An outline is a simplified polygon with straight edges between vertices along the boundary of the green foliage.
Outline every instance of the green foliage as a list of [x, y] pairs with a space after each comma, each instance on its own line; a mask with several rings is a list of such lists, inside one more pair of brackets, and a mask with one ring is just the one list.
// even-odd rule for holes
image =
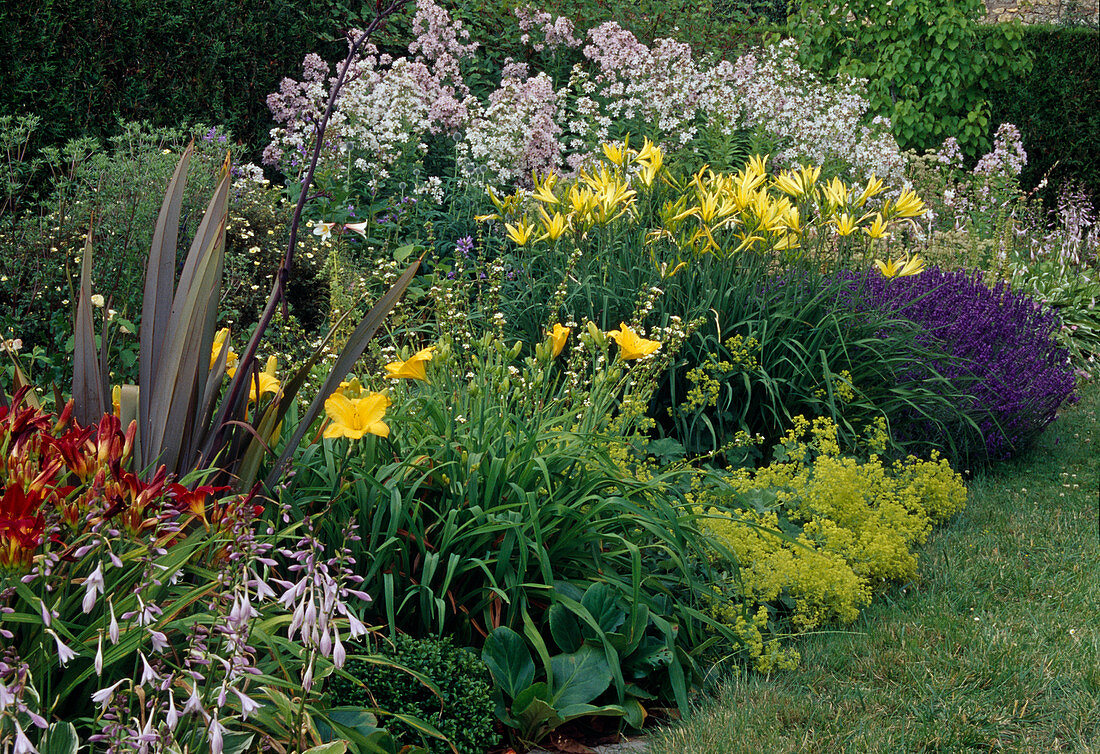
[[[270, 124], [264, 97], [300, 64], [301, 56], [336, 36], [337, 25], [330, 0], [266, 0], [256, 3], [222, 0], [194, 3], [181, 0], [153, 3], [130, 0], [112, 4], [63, 1], [46, 4], [4, 3], [0, 8], [0, 26], [5, 29], [0, 50], [0, 112], [34, 113], [44, 119], [39, 144], [57, 144], [77, 136], [92, 135], [103, 138], [115, 133], [116, 118], [148, 121], [158, 126], [175, 126], [186, 120], [204, 119], [223, 123], [253, 148], [261, 147]], [[341, 54], [343, 41], [329, 41], [323, 48], [333, 56]]]
[[[1022, 45], [1035, 64], [1026, 74], [1012, 76], [990, 91], [992, 123], [1012, 122], [1020, 129], [1028, 156], [1028, 163], [1020, 177], [1025, 189], [1033, 189], [1046, 177], [1047, 183], [1041, 190], [1045, 203], [1054, 206], [1058, 188], [1069, 180], [1083, 183], [1094, 202], [1100, 202], [1100, 151], [1095, 147], [1100, 141], [1100, 108], [1095, 107], [1100, 98], [1100, 33], [1096, 29], [1035, 26], [1022, 28]], [[998, 34], [996, 26], [982, 32], [982, 38]]]
[[[542, 672], [537, 674], [530, 650], [522, 636], [506, 626], [500, 626], [488, 636], [482, 654], [483, 660], [490, 669], [497, 687], [496, 693], [498, 716], [506, 725], [515, 729], [522, 742], [537, 742], [562, 725], [575, 719], [591, 716], [623, 716], [623, 709], [615, 705], [597, 705], [592, 703], [611, 685], [612, 676], [606, 660], [600, 650], [585, 644], [573, 652], [549, 656], [540, 636], [533, 634], [544, 662]], [[535, 682], [536, 677], [547, 679]]]
[[[506, 345], [490, 332], [479, 339], [444, 337], [427, 366], [426, 381], [400, 381], [389, 390], [388, 438], [369, 437], [345, 448], [343, 440], [324, 440], [303, 450], [290, 492], [296, 507], [307, 511], [331, 502], [338, 515], [352, 515], [359, 522], [361, 541], [354, 552], [381, 617], [392, 627], [421, 635], [453, 633], [468, 641], [486, 628], [501, 624], [519, 628], [529, 614], [539, 615], [547, 590], [560, 579], [585, 584], [594, 578], [629, 585], [638, 580], [645, 600], [669, 599], [669, 616], [688, 609], [700, 589], [691, 562], [698, 547], [693, 523], [684, 513], [676, 485], [683, 472], [657, 473], [633, 452], [658, 360], [637, 364], [608, 362], [609, 340], [584, 333], [567, 365], [560, 364], [543, 348], [539, 357], [518, 360], [519, 347]], [[441, 320], [469, 328], [468, 317]]]
[[[468, 649], [455, 646], [450, 637], [418, 639], [399, 634], [391, 645], [383, 643], [378, 652], [400, 667], [350, 657], [344, 668], [345, 673], [333, 675], [328, 686], [335, 706], [377, 707], [396, 714], [413, 716], [429, 723], [449, 739], [450, 744], [424, 736], [422, 743], [432, 754], [448, 754], [454, 745], [459, 754], [481, 754], [499, 743], [499, 735], [493, 729], [494, 709], [490, 696], [491, 684], [487, 667]], [[387, 721], [388, 727], [398, 738], [406, 742], [421, 738], [419, 731], [396, 717]], [[403, 668], [419, 673], [431, 682], [435, 688], [416, 682]]]
[[[92, 277], [112, 281], [103, 310], [113, 310], [136, 323], [140, 314], [144, 254], [152, 242], [152, 230], [161, 197], [149, 188], [166, 185], [183, 149], [195, 138], [196, 177], [184, 195], [181, 211], [185, 239], [193, 234], [204, 205], [214, 186], [213, 176], [225, 155], [225, 147], [216, 138], [205, 140], [206, 127], [153, 129], [146, 124], [129, 123], [105, 145], [88, 138], [74, 139], [59, 149], [35, 150], [31, 144], [35, 132], [42, 128], [41, 118], [0, 118], [0, 150], [8, 175], [14, 177], [5, 188], [0, 223], [0, 299], [6, 303], [0, 314], [0, 326], [22, 339], [28, 349], [41, 345], [62, 358], [70, 331], [62, 324], [75, 310], [77, 276], [81, 252], [89, 231], [95, 236], [97, 252]], [[115, 358], [116, 380], [132, 380], [136, 373], [134, 365]], [[131, 342], [121, 337], [119, 345]], [[58, 375], [49, 375], [46, 385]]]
[[901, 148], [923, 150], [937, 147], [947, 136], [955, 136], [966, 153], [975, 158], [986, 146], [992, 129], [989, 92], [1031, 70], [1031, 57], [1024, 43], [1019, 25], [998, 24], [985, 33], [978, 24], [986, 13], [982, 0], [953, 0], [947, 3], [930, 0], [898, 0], [888, 4], [875, 0], [803, 0], [800, 13], [792, 17], [789, 32], [801, 44], [800, 55], [807, 65], [826, 74], [866, 78], [871, 107], [877, 114], [889, 117]]

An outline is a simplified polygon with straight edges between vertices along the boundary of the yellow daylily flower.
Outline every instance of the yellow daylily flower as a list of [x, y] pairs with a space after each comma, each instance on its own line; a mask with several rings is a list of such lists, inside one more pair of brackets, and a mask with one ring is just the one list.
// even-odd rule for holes
[[648, 340], [640, 337], [627, 327], [625, 323], [621, 323], [619, 330], [608, 331], [607, 335], [619, 345], [619, 355], [622, 360], [636, 360], [650, 355], [656, 352], [662, 345], [659, 341]]
[[786, 234], [776, 241], [773, 248], [777, 250], [791, 250], [801, 248], [797, 234]]
[[525, 246], [529, 240], [533, 237], [536, 228], [535, 224], [530, 222], [525, 215], [514, 226], [510, 223], [505, 223], [505, 229], [507, 237], [520, 247]]
[[641, 166], [639, 176], [644, 184], [649, 187], [652, 184], [663, 165], [663, 152], [646, 137], [642, 148], [635, 157], [635, 162]]
[[558, 181], [558, 177], [555, 173], [551, 172], [544, 176], [541, 182], [536, 173], [532, 170], [532, 181], [534, 188], [533, 196], [540, 201], [544, 203], [553, 205], [558, 203], [559, 199], [553, 192], [553, 190]]
[[793, 197], [797, 198], [803, 195], [804, 191], [803, 185], [797, 174], [792, 171], [785, 171], [774, 179], [774, 186], [783, 192], [788, 194]]
[[256, 379], [250, 379], [250, 395], [249, 400], [253, 402], [257, 402], [259, 398], [267, 394], [277, 394], [281, 388], [281, 382], [274, 376], [277, 369], [277, 359], [274, 355], [269, 357], [266, 363], [265, 369], [258, 374]]
[[238, 363], [238, 356], [232, 347], [229, 340], [230, 334], [230, 328], [222, 328], [215, 335], [213, 343], [209, 370], [212, 370], [216, 364], [223, 347], [227, 349], [226, 362], [226, 374], [232, 379], [235, 375]]
[[430, 345], [427, 349], [422, 349], [405, 361], [396, 361], [385, 365], [387, 379], [397, 379], [406, 378], [427, 381], [426, 368], [426, 363], [432, 360], [435, 347]]
[[352, 439], [361, 439], [366, 433], [382, 437], [389, 437], [389, 426], [382, 421], [387, 407], [391, 404], [390, 398], [381, 393], [371, 392], [362, 397], [352, 399], [338, 392], [330, 396], [325, 402], [325, 410], [330, 422], [326, 427], [322, 436], [326, 438], [346, 437]]
[[629, 157], [632, 150], [629, 147], [629, 133], [622, 143], [615, 142], [602, 144], [602, 150], [606, 158], [612, 163], [621, 167], [625, 164]]
[[882, 181], [876, 177], [874, 173], [872, 172], [864, 189], [856, 200], [856, 205], [862, 208], [868, 199], [881, 193], [885, 190]]
[[916, 217], [924, 213], [925, 209], [923, 201], [910, 189], [905, 189], [891, 207], [889, 203], [883, 208], [883, 214], [904, 218]]
[[856, 221], [852, 215], [847, 212], [841, 212], [833, 221], [840, 236], [848, 236], [856, 230], [857, 226]]
[[924, 271], [924, 260], [918, 255], [914, 255], [898, 261], [890, 260], [886, 262], [875, 259], [875, 265], [885, 277], [890, 278], [917, 275]]
[[881, 213], [876, 213], [873, 221], [870, 226], [863, 227], [863, 229], [871, 239], [878, 239], [884, 237], [888, 227]]
[[838, 178], [834, 176], [823, 188], [823, 194], [827, 202], [837, 207], [847, 206], [849, 199], [849, 188]]
[[544, 232], [539, 238], [540, 241], [545, 240], [556, 241], [568, 230], [570, 223], [569, 218], [556, 211], [552, 217], [540, 205], [539, 210], [540, 219]]
[[769, 155], [760, 155], [758, 154], [751, 157], [748, 161], [744, 169], [746, 176], [751, 178], [753, 182], [757, 185], [766, 178], [767, 172], [766, 163]]
[[565, 327], [559, 323], [556, 323], [553, 328], [548, 337], [552, 347], [552, 358], [557, 358], [563, 350], [572, 328]]

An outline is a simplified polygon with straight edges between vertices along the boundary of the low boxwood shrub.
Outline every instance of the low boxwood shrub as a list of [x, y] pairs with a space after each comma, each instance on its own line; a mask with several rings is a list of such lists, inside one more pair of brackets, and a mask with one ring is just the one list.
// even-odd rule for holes
[[1054, 419], [1059, 407], [1074, 396], [1075, 378], [1067, 350], [1057, 345], [1056, 335], [1062, 326], [1055, 312], [1025, 293], [1013, 290], [1005, 280], [989, 286], [981, 272], [946, 271], [935, 266], [916, 276], [888, 279], [877, 273], [841, 273], [852, 280], [846, 302], [857, 310], [895, 313], [923, 327], [922, 340], [943, 346], [949, 357], [926, 363], [916, 359], [901, 381], [922, 382], [933, 372], [947, 378], [947, 383], [964, 388], [968, 397], [958, 406], [959, 415], [933, 418], [906, 412], [891, 418], [891, 430], [904, 438], [918, 438], [935, 447], [944, 448], [956, 463], [963, 462], [972, 466], [1008, 458], [1023, 451]]
[[[459, 754], [482, 754], [497, 744], [501, 738], [494, 728], [495, 715], [491, 697], [492, 681], [485, 663], [468, 649], [455, 645], [449, 637], [417, 639], [406, 635], [398, 635], [392, 645], [383, 645], [379, 652], [397, 663], [428, 678], [438, 687], [439, 695], [398, 668], [351, 658], [343, 669], [356, 680], [336, 674], [329, 684], [334, 706], [377, 707], [393, 713], [412, 716], [430, 723], [448, 738]], [[396, 718], [386, 717], [385, 724], [398, 739], [407, 743], [419, 740], [433, 754], [451, 754], [452, 748], [447, 743], [424, 736], [410, 725]]]

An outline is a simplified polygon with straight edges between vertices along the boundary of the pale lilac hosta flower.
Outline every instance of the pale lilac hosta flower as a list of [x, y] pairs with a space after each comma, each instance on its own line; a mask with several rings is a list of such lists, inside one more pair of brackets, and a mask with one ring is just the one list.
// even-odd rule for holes
[[262, 707], [262, 705], [246, 695], [235, 687], [232, 691], [238, 697], [240, 704], [242, 722], [247, 720], [249, 716]]
[[207, 714], [202, 704], [202, 701], [198, 691], [198, 681], [191, 683], [191, 691], [182, 711], [183, 715], [194, 714], [198, 714], [206, 718]]
[[109, 608], [109, 624], [108, 635], [112, 645], [117, 645], [119, 641], [120, 630], [119, 629], [119, 625], [116, 619], [112, 601], [108, 600]]
[[167, 638], [165, 634], [152, 628], [146, 628], [151, 640], [152, 646], [154, 652], [161, 653], [170, 646]]
[[165, 717], [165, 722], [170, 731], [174, 731], [179, 721], [179, 716], [175, 704], [174, 695], [170, 688], [168, 691], [168, 710]]
[[224, 745], [223, 736], [226, 730], [221, 724], [216, 716], [211, 718], [209, 729], [208, 728], [210, 750], [212, 754], [221, 754]]
[[94, 661], [94, 668], [97, 676], [101, 676], [103, 671], [103, 665], [102, 640], [103, 636], [101, 630], [97, 640], [97, 649]]
[[37, 750], [33, 745], [19, 724], [18, 720], [14, 720], [14, 724], [16, 732], [16, 736], [13, 750], [13, 754], [37, 754]]
[[162, 676], [155, 672], [148, 660], [143, 652], [139, 652], [139, 656], [142, 664], [142, 672], [139, 684], [143, 686], [149, 684], [163, 680]]
[[47, 629], [46, 633], [50, 634], [55, 640], [58, 660], [63, 667], [67, 665], [68, 662], [76, 657], [77, 653], [65, 644], [57, 633], [51, 629]]
[[90, 696], [93, 702], [100, 705], [105, 708], [110, 702], [119, 686], [127, 681], [123, 679], [108, 687], [95, 692]]
[[103, 594], [105, 585], [101, 567], [101, 564], [97, 563], [96, 567], [90, 575], [85, 579], [85, 595], [82, 602], [82, 609], [85, 614], [89, 614], [94, 607], [97, 599], [97, 594]]

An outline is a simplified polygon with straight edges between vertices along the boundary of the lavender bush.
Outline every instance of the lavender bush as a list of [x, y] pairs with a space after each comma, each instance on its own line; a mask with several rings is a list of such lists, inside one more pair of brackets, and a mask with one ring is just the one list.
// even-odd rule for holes
[[958, 416], [927, 417], [910, 412], [892, 419], [893, 431], [903, 440], [922, 440], [947, 450], [955, 459], [973, 465], [1006, 459], [1024, 450], [1053, 421], [1060, 406], [1074, 396], [1074, 375], [1066, 350], [1058, 346], [1054, 336], [1062, 326], [1056, 314], [1025, 293], [1015, 291], [1003, 280], [989, 287], [980, 272], [946, 271], [934, 266], [918, 276], [888, 279], [877, 273], [842, 273], [853, 281], [845, 296], [846, 303], [859, 309], [888, 312], [905, 317], [924, 328], [923, 339], [941, 344], [952, 358], [934, 363], [915, 363], [903, 380], [923, 380], [934, 374], [942, 375], [954, 387], [964, 386], [971, 397], [958, 407]]

